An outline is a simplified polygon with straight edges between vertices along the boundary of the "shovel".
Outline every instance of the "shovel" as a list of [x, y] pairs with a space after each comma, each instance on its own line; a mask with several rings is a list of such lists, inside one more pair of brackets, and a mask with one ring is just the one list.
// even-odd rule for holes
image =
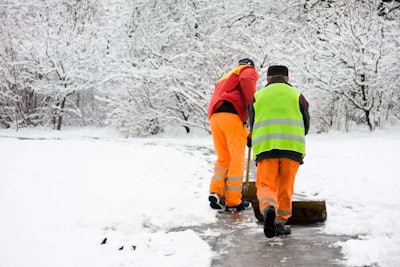
[[[292, 200], [292, 215], [288, 220], [287, 224], [295, 225], [302, 225], [313, 224], [326, 221], [327, 216], [326, 205], [325, 201], [321, 200], [314, 200], [310, 201], [306, 200]], [[248, 150], [245, 182], [243, 184], [242, 195], [242, 199], [251, 202], [253, 208], [254, 214], [258, 221], [263, 222], [264, 218], [259, 209], [259, 202], [257, 196], [257, 190], [256, 185], [254, 181], [249, 181], [251, 150], [251, 146]]]

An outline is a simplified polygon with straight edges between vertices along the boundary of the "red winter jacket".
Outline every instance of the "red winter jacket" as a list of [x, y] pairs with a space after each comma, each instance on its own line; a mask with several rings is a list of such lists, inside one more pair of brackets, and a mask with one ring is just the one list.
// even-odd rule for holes
[[259, 77], [258, 73], [252, 66], [246, 65], [239, 65], [219, 79], [215, 86], [214, 92], [209, 105], [208, 112], [208, 118], [223, 104], [224, 100], [232, 103], [242, 122], [246, 122], [248, 115], [248, 105], [252, 103], [253, 96], [256, 90], [256, 84]]

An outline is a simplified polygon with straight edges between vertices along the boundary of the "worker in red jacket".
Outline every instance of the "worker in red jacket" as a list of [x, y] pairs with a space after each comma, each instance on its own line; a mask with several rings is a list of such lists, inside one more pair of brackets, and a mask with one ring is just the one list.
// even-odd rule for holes
[[245, 152], [248, 134], [249, 134], [246, 122], [248, 118], [248, 107], [252, 102], [255, 91], [259, 75], [254, 67], [254, 61], [248, 58], [240, 59], [237, 66], [219, 79], [215, 86], [214, 92], [209, 105], [208, 112], [209, 121], [214, 143], [214, 147], [217, 158], [214, 167], [214, 173], [210, 185], [210, 196], [209, 194], [210, 207], [214, 209], [227, 209], [239, 211], [245, 209], [250, 205], [246, 202], [242, 202], [242, 194], [243, 176], [245, 165]]

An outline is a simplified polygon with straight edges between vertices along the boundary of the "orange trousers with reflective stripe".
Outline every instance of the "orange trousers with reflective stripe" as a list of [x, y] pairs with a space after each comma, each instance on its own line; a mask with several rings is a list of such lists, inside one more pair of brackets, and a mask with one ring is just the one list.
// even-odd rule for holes
[[276, 216], [275, 223], [285, 223], [291, 217], [292, 211], [292, 199], [294, 188], [295, 177], [299, 167], [300, 163], [296, 161], [286, 158], [271, 158], [262, 160], [257, 163], [256, 185], [257, 189], [257, 197], [260, 203], [260, 210], [262, 215], [265, 208], [269, 205], [275, 206]]
[[244, 126], [238, 115], [230, 113], [216, 113], [210, 116], [210, 126], [213, 139], [215, 152], [217, 157], [214, 167], [214, 174], [211, 180], [210, 187], [210, 193], [217, 193], [220, 198], [225, 198], [225, 206], [235, 206], [241, 204], [242, 194], [243, 176], [245, 165], [245, 153], [248, 131], [246, 126]]

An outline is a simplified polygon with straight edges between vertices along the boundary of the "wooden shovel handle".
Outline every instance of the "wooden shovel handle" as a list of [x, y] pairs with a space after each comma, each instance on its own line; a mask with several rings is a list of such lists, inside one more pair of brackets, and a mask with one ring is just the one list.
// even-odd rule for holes
[[247, 161], [246, 174], [246, 178], [245, 182], [247, 185], [249, 181], [250, 165], [251, 151], [251, 147], [248, 148]]

